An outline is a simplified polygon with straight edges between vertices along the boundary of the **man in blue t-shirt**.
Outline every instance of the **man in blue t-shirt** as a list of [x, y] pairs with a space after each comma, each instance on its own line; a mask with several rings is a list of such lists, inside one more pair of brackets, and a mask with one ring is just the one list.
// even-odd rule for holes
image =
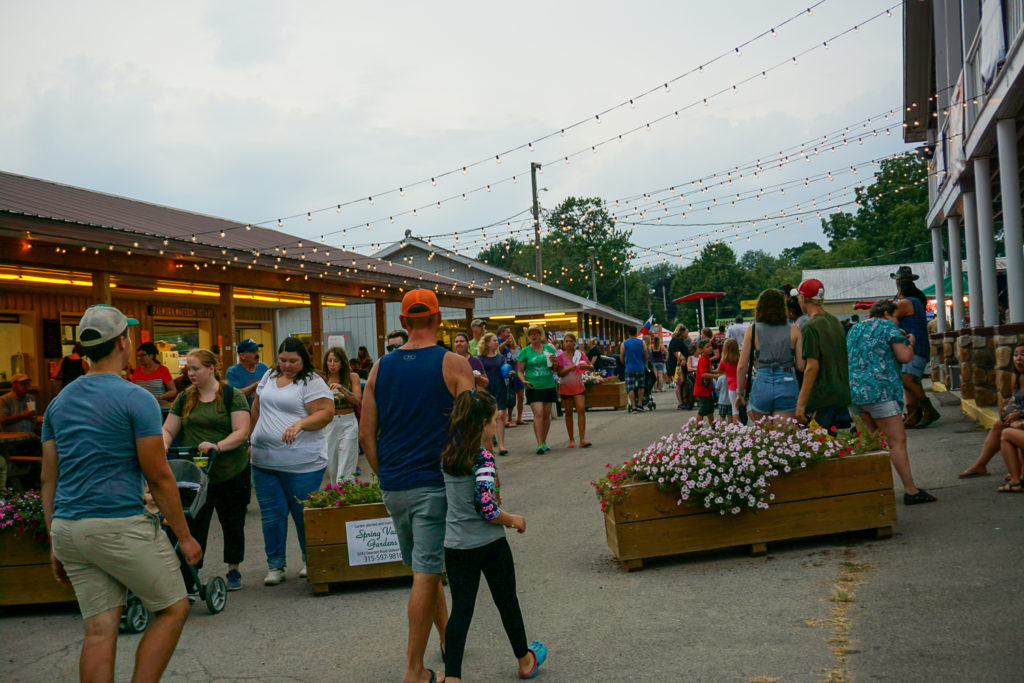
[[95, 305], [86, 311], [79, 324], [79, 338], [91, 365], [88, 373], [76, 380], [74, 390], [61, 392], [46, 408], [43, 424], [42, 500], [46, 525], [51, 537], [51, 560], [57, 581], [74, 589], [86, 630], [79, 663], [81, 680], [113, 680], [116, 642], [127, 589], [131, 590], [155, 616], [139, 643], [133, 680], [158, 680], [172, 655], [190, 609], [178, 559], [156, 516], [146, 513], [143, 497], [145, 481], [188, 563], [197, 564], [203, 553], [189, 532], [174, 475], [168, 465], [163, 445], [160, 408], [151, 393], [122, 379], [119, 374], [134, 356], [128, 326], [139, 324], [111, 306]]
[[409, 334], [408, 343], [380, 357], [371, 370], [363, 393], [360, 438], [368, 463], [379, 477], [384, 503], [394, 523], [404, 563], [413, 569], [413, 583], [408, 604], [409, 636], [404, 681], [436, 679], [422, 664], [432, 622], [437, 624], [443, 648], [447, 611], [441, 579], [445, 556], [444, 546], [447, 503], [445, 484], [441, 468], [441, 453], [447, 435], [448, 419], [456, 394], [474, 389], [475, 378], [466, 359], [437, 345], [437, 333], [441, 320], [436, 296], [432, 290], [414, 289], [403, 296], [400, 321]]
[[267, 365], [259, 360], [259, 350], [263, 345], [250, 338], [238, 342], [237, 349], [239, 362], [227, 370], [225, 375], [226, 381], [245, 395], [251, 408], [255, 399], [255, 390], [263, 376], [269, 369]]
[[637, 337], [637, 329], [634, 325], [628, 328], [629, 337], [620, 346], [620, 359], [625, 369], [625, 384], [630, 403], [629, 412], [634, 413], [642, 412], [642, 397], [645, 385], [645, 366], [648, 356], [647, 346], [641, 338]]

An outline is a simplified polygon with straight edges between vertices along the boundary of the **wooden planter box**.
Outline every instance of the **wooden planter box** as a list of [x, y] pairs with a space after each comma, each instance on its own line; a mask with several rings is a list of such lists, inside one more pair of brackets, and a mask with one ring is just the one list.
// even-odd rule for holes
[[768, 542], [871, 529], [881, 538], [889, 537], [896, 520], [892, 475], [888, 453], [880, 452], [820, 462], [798, 472], [783, 475], [774, 480], [769, 490], [777, 496], [768, 509], [723, 515], [694, 505], [677, 505], [679, 495], [660, 492], [652, 482], [626, 485], [622, 496], [604, 512], [608, 546], [627, 570], [640, 569], [644, 559], [750, 544], [752, 554], [765, 554]]
[[346, 522], [387, 518], [390, 522], [390, 517], [383, 502], [334, 508], [308, 508], [304, 510], [304, 518], [308, 579], [313, 585], [314, 595], [328, 595], [330, 583], [397, 577], [412, 577], [412, 570], [399, 561], [395, 562], [350, 566]]
[[74, 591], [59, 584], [54, 579], [50, 561], [49, 546], [36, 540], [32, 535], [27, 536], [9, 530], [0, 532], [0, 606], [75, 601]]
[[627, 396], [624, 382], [609, 382], [601, 384], [593, 384], [585, 386], [585, 408], [610, 407], [617, 411], [627, 407]]

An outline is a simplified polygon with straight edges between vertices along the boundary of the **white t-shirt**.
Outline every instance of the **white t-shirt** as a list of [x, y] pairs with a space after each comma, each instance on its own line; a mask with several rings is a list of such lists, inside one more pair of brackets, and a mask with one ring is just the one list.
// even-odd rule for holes
[[727, 329], [726, 336], [736, 340], [740, 348], [742, 348], [745, 332], [747, 328], [747, 323], [735, 323]]
[[327, 466], [326, 437], [323, 429], [311, 431], [301, 430], [292, 444], [285, 444], [282, 440], [283, 433], [297, 421], [308, 416], [305, 405], [317, 399], [324, 398], [333, 400], [333, 395], [326, 383], [319, 375], [312, 374], [303, 381], [290, 382], [283, 387], [277, 387], [277, 376], [271, 371], [265, 374], [255, 390], [259, 400], [259, 417], [251, 437], [252, 463], [254, 467], [297, 473], [312, 472]]

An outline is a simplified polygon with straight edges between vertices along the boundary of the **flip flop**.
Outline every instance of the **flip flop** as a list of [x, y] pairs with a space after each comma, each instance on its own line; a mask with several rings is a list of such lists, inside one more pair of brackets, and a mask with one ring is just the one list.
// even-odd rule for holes
[[583, 448], [587, 448], [592, 446], [592, 443], [588, 441], [581, 441], [580, 443], [580, 447]]
[[989, 476], [989, 472], [979, 472], [968, 470], [957, 474], [958, 478], [963, 479], [967, 479], [976, 477]]
[[542, 641], [533, 641], [528, 645], [528, 650], [534, 654], [535, 658], [535, 662], [533, 667], [529, 673], [525, 675], [521, 673], [519, 675], [521, 679], [529, 679], [533, 678], [537, 675], [540, 665], [546, 661], [547, 653], [546, 647]]
[[997, 488], [996, 491], [1002, 493], [1024, 493], [1024, 483], [1020, 482], [1014, 483], [1009, 482]]
[[574, 448], [576, 444], [575, 443], [574, 441], [569, 441], [567, 445], [568, 448]]

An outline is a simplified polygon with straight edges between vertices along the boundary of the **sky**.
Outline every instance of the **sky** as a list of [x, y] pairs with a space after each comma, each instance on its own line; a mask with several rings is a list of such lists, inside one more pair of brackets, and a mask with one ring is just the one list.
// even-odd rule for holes
[[[244, 222], [278, 228], [298, 238], [320, 240], [369, 254], [401, 238], [406, 231], [468, 254], [508, 237], [530, 238], [530, 163], [541, 163], [539, 202], [547, 211], [569, 196], [601, 197], [638, 246], [634, 267], [663, 262], [685, 265], [708, 240], [773, 253], [806, 241], [824, 242], [814, 209], [837, 204], [845, 188], [871, 182], [872, 160], [909, 150], [900, 134], [902, 13], [896, 0], [667, 1], [370, 3], [237, 1], [156, 3], [120, 2], [5, 2], [5, 38], [0, 43], [0, 169]], [[784, 211], [790, 218], [746, 223]], [[772, 169], [784, 149], [793, 161]], [[751, 176], [758, 159], [764, 172]]]

